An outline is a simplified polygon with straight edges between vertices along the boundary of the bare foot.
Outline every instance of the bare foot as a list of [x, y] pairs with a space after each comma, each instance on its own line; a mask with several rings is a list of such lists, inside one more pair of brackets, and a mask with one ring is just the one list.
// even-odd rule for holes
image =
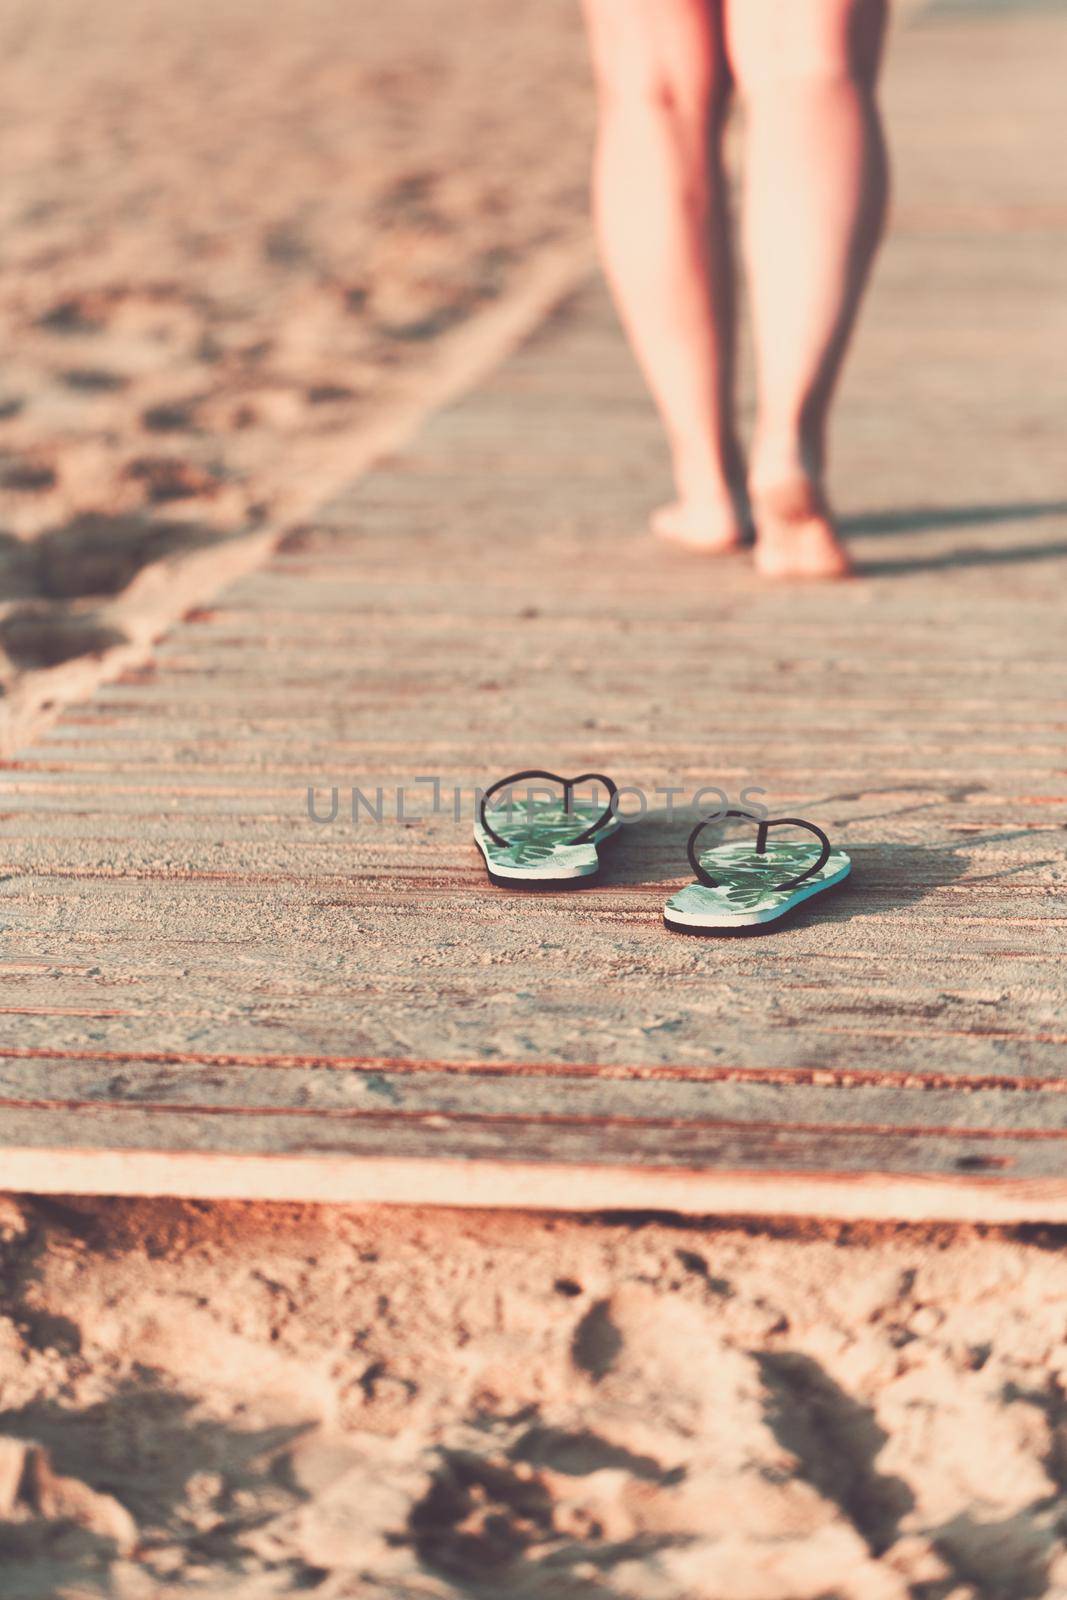
[[752, 498], [757, 529], [755, 566], [764, 577], [779, 580], [839, 580], [855, 575], [848, 554], [838, 540], [829, 508], [819, 489], [807, 478], [799, 477], [769, 489], [753, 490]]
[[686, 548], [710, 554], [728, 553], [741, 547], [744, 542], [743, 521], [734, 498], [716, 496], [682, 499], [659, 508], [651, 518], [652, 532], [659, 538]]

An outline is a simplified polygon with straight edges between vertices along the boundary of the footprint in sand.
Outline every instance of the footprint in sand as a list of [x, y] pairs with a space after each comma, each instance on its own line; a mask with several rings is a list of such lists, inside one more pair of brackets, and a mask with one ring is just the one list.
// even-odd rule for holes
[[101, 623], [90, 616], [74, 616], [61, 607], [47, 608], [21, 608], [0, 621], [0, 644], [13, 666], [20, 670], [37, 670], [51, 668], [80, 657], [97, 656], [109, 649], [128, 642], [126, 634], [117, 628]]

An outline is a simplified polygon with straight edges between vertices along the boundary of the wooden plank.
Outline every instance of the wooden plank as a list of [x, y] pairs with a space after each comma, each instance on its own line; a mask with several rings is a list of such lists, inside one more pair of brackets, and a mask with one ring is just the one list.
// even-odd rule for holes
[[[1067, 1220], [1067, 1026], [1062, 961], [1067, 912], [1062, 565], [1067, 549], [1058, 428], [1067, 396], [1067, 311], [1045, 237], [1003, 211], [993, 129], [966, 123], [970, 192], [944, 227], [942, 181], [928, 154], [942, 143], [949, 25], [902, 39], [889, 96], [904, 96], [897, 227], [850, 367], [837, 440], [840, 499], [863, 577], [848, 589], [785, 591], [761, 585], [743, 559], [713, 563], [660, 548], [643, 535], [647, 511], [665, 492], [661, 436], [600, 289], [591, 286], [470, 397], [435, 418], [412, 447], [338, 498], [271, 560], [162, 642], [154, 661], [71, 708], [0, 776], [0, 1187], [376, 1200]], [[714, 942], [668, 935], [659, 919], [663, 899], [685, 876], [686, 808], [667, 814], [663, 792], [719, 784], [734, 798], [756, 785], [780, 811], [814, 817], [854, 856], [852, 886], [767, 937]], [[489, 887], [468, 837], [475, 784], [534, 762], [564, 771], [599, 766], [648, 795], [648, 815], [624, 830], [597, 885], [572, 894], [514, 895]], [[309, 821], [306, 790], [410, 786], [429, 772], [462, 791], [464, 815], [385, 816], [380, 824]], [[1031, 200], [1053, 202], [1054, 171], [1035, 159]], [[1047, 31], [1051, 63], [1067, 24], [1049, 16], [1025, 25]], [[991, 70], [1006, 19], [982, 34]]]
[[851, 1082], [832, 1084], [798, 1076], [782, 1078], [715, 1075], [695, 1069], [630, 1070], [567, 1066], [537, 1069], [457, 1063], [448, 1071], [439, 1063], [399, 1065], [392, 1059], [328, 1065], [288, 1064], [278, 1058], [262, 1063], [99, 1058], [79, 1060], [40, 1056], [0, 1061], [0, 1108], [54, 1104], [67, 1109], [109, 1107], [117, 1102], [153, 1110], [225, 1111], [233, 1105], [233, 1078], [240, 1076], [242, 1113], [258, 1111], [274, 1114], [291, 1109], [383, 1120], [443, 1115], [464, 1120], [519, 1117], [553, 1127], [571, 1121], [713, 1128], [727, 1124], [834, 1132], [901, 1133], [975, 1139], [1005, 1135], [1067, 1140], [1067, 1085], [1022, 1092], [974, 1088], [963, 1096], [957, 1089]]
[[242, 1116], [240, 1148], [236, 1150], [224, 1118], [175, 1115], [154, 1122], [141, 1111], [111, 1111], [97, 1116], [52, 1110], [7, 1113], [0, 1168], [5, 1186], [51, 1193], [167, 1194], [222, 1198], [287, 1198], [328, 1202], [589, 1209], [671, 1209], [695, 1213], [793, 1214], [1016, 1222], [1040, 1219], [1067, 1222], [1067, 1195], [1059, 1146], [992, 1139], [976, 1152], [951, 1139], [849, 1135], [832, 1142], [824, 1132], [657, 1130], [654, 1153], [643, 1129], [619, 1125], [606, 1142], [603, 1129], [545, 1128], [433, 1118], [419, 1128], [386, 1129], [362, 1119], [331, 1123], [328, 1130], [312, 1119]]

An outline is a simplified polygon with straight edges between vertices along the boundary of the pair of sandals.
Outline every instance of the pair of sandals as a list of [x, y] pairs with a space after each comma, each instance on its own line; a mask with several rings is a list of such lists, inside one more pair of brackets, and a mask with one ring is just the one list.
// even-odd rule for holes
[[[761, 818], [742, 810], [719, 811], [697, 823], [687, 842], [687, 857], [697, 880], [671, 895], [664, 906], [664, 922], [674, 930], [695, 932], [726, 931], [775, 921], [808, 899], [843, 882], [852, 869], [849, 856], [832, 846], [822, 829], [800, 818]], [[568, 779], [544, 770], [527, 770], [499, 780], [482, 794], [473, 833], [492, 882], [505, 887], [524, 886], [551, 887], [594, 877], [601, 866], [597, 849], [620, 830], [616, 784], [604, 774], [587, 773]], [[698, 849], [704, 830], [727, 817], [746, 819], [756, 824], [755, 849], [743, 839]], [[518, 814], [509, 792], [514, 785], [537, 780], [561, 786], [563, 794], [536, 799], [529, 793]], [[787, 826], [804, 829], [817, 838], [818, 848], [804, 842], [770, 841], [769, 830]], [[607, 806], [575, 800], [575, 791], [584, 784], [603, 786], [608, 795]]]

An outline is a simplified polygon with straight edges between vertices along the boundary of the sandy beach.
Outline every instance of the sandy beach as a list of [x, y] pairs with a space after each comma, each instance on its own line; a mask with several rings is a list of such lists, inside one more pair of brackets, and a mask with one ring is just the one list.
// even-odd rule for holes
[[964, 1600], [1067, 1593], [1067, 1549], [1060, 1524], [1067, 1444], [1066, 1265], [1054, 1230], [1009, 1239], [979, 1230], [815, 1225], [672, 1225], [654, 1219], [519, 1217], [417, 1211], [44, 1200], [4, 1206], [0, 1434], [48, 1449], [66, 1523], [46, 1519], [26, 1488], [0, 1505], [5, 1600], [291, 1595], [418, 1599], [619, 1600]]
[[[329, 1600], [1000, 1600], [1067, 1597], [1067, 1261], [1062, 1230], [563, 1215], [0, 1196], [0, 1600], [262, 1600], [308, 1593]], [[4, 88], [0, 153], [0, 692], [122, 644], [108, 607], [148, 570], [267, 527], [281, 534], [348, 476], [355, 439], [398, 399], [418, 400], [440, 341], [503, 301], [541, 255], [584, 242], [591, 107], [577, 8], [570, 0], [507, 9], [492, 0], [286, 1], [210, 0], [8, 0], [0, 20]], [[121, 975], [70, 1014], [95, 1042], [122, 1008]], [[26, 956], [28, 1030], [45, 1018], [56, 968], [49, 953]], [[985, 1006], [991, 1036], [1004, 998], [973, 983], [959, 1002]], [[1020, 451], [1013, 500], [1045, 494]], [[948, 442], [929, 433], [937, 506]], [[901, 792], [908, 813], [929, 803], [916, 783]], [[1005, 498], [977, 474], [976, 500]], [[967, 222], [965, 194], [946, 236]], [[996, 206], [978, 224], [1005, 226]]]
[[[0, 19], [5, 111], [0, 154], [0, 576], [0, 682], [8, 693], [19, 677], [120, 643], [107, 609], [146, 566], [221, 544], [243, 530], [290, 524], [351, 474], [357, 439], [401, 396], [417, 400], [434, 344], [501, 299], [543, 254], [584, 236], [590, 113], [584, 50], [571, 0], [550, 0], [500, 26], [491, 0], [465, 0], [461, 28], [441, 0], [403, 0], [384, 17], [365, 0], [290, 0], [278, 6], [115, 0], [88, 13], [70, 0], [14, 1]], [[545, 138], [545, 100], [551, 101], [552, 138]]]

